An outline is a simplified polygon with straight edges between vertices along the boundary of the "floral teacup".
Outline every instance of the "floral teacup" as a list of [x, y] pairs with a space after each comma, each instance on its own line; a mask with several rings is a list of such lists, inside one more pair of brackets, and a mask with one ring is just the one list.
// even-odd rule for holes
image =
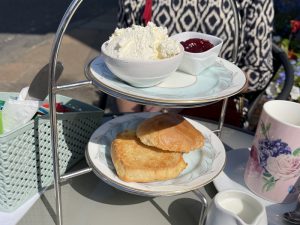
[[244, 176], [245, 182], [250, 190], [259, 196], [267, 200], [278, 203], [284, 203], [296, 201], [300, 190], [300, 104], [288, 101], [274, 100], [264, 104], [262, 113], [258, 125], [245, 172]]

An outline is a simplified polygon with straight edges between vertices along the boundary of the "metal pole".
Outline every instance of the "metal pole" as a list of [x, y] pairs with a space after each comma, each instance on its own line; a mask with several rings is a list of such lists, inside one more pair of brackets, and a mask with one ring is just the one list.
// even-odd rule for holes
[[53, 165], [54, 185], [56, 201], [56, 225], [62, 225], [62, 211], [61, 198], [60, 175], [59, 163], [58, 148], [57, 124], [56, 105], [56, 95], [55, 91], [53, 91], [56, 85], [55, 79], [55, 75], [57, 59], [59, 50], [63, 36], [68, 25], [73, 15], [80, 4], [81, 4], [82, 0], [73, 0], [64, 15], [57, 30], [52, 49], [49, 62], [49, 89], [50, 115], [51, 137], [51, 142], [53, 158]]
[[66, 90], [74, 89], [80, 87], [92, 85], [92, 81], [79, 81], [79, 82], [67, 84], [61, 85], [57, 85], [54, 90], [56, 92]]
[[[235, 65], [237, 62], [237, 58], [239, 42], [240, 25], [239, 18], [236, 5], [235, 0], [229, 0], [232, 8], [234, 20], [234, 27], [235, 31], [234, 36], [234, 41], [232, 57], [232, 61]], [[227, 108], [228, 98], [227, 98], [223, 100], [223, 103], [220, 116], [218, 128], [217, 133], [218, 137], [221, 137], [222, 128], [223, 128], [226, 110]]]
[[73, 172], [66, 174], [60, 177], [61, 182], [62, 182], [71, 178], [76, 177], [81, 175], [86, 174], [92, 171], [92, 168], [86, 168], [84, 169], [83, 169]]
[[199, 225], [204, 225], [204, 224], [206, 217], [208, 207], [208, 203], [206, 198], [203, 194], [199, 189], [195, 189], [197, 190], [193, 190], [194, 193], [199, 199], [202, 204], [200, 215]]
[[218, 127], [217, 134], [219, 138], [221, 137], [221, 133], [224, 123], [225, 116], [227, 107], [228, 99], [229, 98], [225, 98], [223, 101], [223, 103], [220, 116], [219, 123]]

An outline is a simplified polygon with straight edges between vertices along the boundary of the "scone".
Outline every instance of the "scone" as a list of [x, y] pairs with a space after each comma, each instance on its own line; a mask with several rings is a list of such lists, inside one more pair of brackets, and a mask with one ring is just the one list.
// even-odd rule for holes
[[204, 144], [204, 138], [201, 132], [195, 128], [186, 120], [182, 116], [177, 114], [164, 113], [155, 116], [151, 118], [145, 120], [138, 125], [136, 133], [141, 142], [146, 145], [155, 147], [164, 150], [178, 152], [182, 152], [186, 153], [196, 149], [201, 148]]
[[114, 166], [117, 172], [118, 177], [123, 180], [129, 182], [150, 182], [171, 179], [176, 177], [185, 169], [187, 165], [183, 159], [182, 154], [180, 153], [162, 151], [156, 148], [147, 146], [141, 143], [136, 136], [135, 131], [126, 131], [119, 133], [112, 143], [111, 150], [111, 155]]

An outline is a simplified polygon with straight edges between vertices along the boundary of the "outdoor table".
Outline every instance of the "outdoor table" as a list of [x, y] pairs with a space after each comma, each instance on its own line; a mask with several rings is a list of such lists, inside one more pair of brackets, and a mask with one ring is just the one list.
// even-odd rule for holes
[[[97, 177], [94, 173], [89, 173], [67, 180], [62, 186], [62, 199], [63, 223], [69, 225], [80, 225], [84, 224], [93, 225], [107, 224], [138, 225], [143, 224], [152, 225], [163, 225], [167, 224], [178, 225], [186, 225], [199, 224], [200, 214], [202, 205], [200, 200], [198, 191], [204, 195], [209, 203], [217, 192], [212, 182], [201, 189], [174, 196], [152, 198], [139, 196], [127, 193], [116, 189], [110, 186]], [[55, 192], [51, 186], [33, 205], [18, 223], [18, 225], [55, 225]], [[253, 134], [233, 127], [224, 127], [221, 138], [228, 152], [243, 148], [246, 149], [250, 146], [253, 139]], [[201, 121], [202, 124], [212, 130], [217, 129], [217, 124], [209, 122]], [[79, 164], [74, 167], [74, 171], [88, 166], [83, 159]]]

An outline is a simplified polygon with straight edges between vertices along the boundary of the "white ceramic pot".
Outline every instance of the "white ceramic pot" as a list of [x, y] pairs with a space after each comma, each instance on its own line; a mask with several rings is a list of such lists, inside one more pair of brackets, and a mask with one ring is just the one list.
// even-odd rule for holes
[[179, 33], [172, 36], [170, 37], [180, 42], [185, 41], [192, 38], [198, 38], [207, 40], [214, 45], [214, 47], [204, 52], [198, 53], [184, 52], [184, 55], [181, 63], [178, 69], [189, 74], [194, 75], [200, 75], [202, 71], [206, 69], [214, 64], [219, 54], [222, 47], [223, 41], [222, 39], [215, 36], [198, 32], [181, 32], [183, 33]]
[[244, 192], [236, 190], [227, 190], [218, 193], [214, 198], [208, 210], [206, 221], [206, 225], [263, 225], [267, 225], [267, 217], [265, 207], [257, 200], [251, 196]]

